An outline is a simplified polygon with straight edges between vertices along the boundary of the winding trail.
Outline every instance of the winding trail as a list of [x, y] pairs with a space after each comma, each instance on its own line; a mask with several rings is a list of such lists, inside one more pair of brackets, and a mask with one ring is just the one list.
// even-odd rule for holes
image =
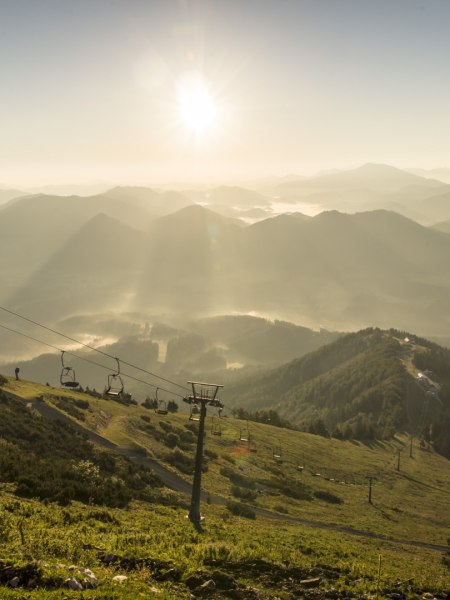
[[[166, 486], [178, 492], [185, 494], [191, 494], [191, 484], [185, 481], [180, 477], [156, 461], [147, 456], [120, 447], [96, 433], [76, 422], [53, 407], [37, 399], [30, 402], [33, 408], [37, 410], [42, 416], [51, 420], [58, 420], [69, 424], [97, 445], [117, 453], [128, 458], [137, 464], [151, 468], [160, 478]], [[250, 508], [259, 516], [276, 521], [295, 523], [319, 529], [339, 532], [364, 538], [397, 544], [418, 547], [440, 552], [447, 552], [449, 547], [424, 542], [394, 538], [335, 524], [311, 520], [272, 512], [264, 509], [251, 506]], [[202, 499], [218, 505], [225, 505], [228, 501], [224, 497], [202, 492]], [[8, 395], [23, 402], [23, 398], [7, 391]]]

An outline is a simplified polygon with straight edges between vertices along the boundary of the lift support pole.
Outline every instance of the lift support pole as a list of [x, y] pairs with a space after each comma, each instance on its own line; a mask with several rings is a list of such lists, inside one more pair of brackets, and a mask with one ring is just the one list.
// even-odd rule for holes
[[224, 407], [217, 398], [217, 394], [222, 385], [194, 382], [188, 382], [192, 387], [192, 394], [182, 400], [189, 404], [200, 405], [199, 431], [198, 432], [193, 481], [191, 501], [189, 516], [190, 521], [198, 528], [200, 528], [201, 520], [200, 508], [201, 490], [204, 437], [205, 421], [207, 409], [207, 405], [222, 408]]

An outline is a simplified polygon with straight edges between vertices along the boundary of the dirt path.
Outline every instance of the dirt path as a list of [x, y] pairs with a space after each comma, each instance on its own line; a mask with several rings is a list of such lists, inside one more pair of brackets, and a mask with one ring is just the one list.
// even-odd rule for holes
[[[121, 448], [98, 434], [73, 421], [73, 420], [56, 409], [39, 400], [35, 400], [30, 403], [42, 416], [51, 420], [59, 420], [69, 424], [84, 434], [94, 443], [106, 449], [111, 450], [130, 459], [135, 463], [151, 468], [169, 488], [184, 494], [191, 494], [191, 484], [185, 481], [180, 477], [149, 457], [143, 456], [133, 451]], [[343, 526], [315, 521], [271, 512], [267, 510], [251, 506], [249, 507], [259, 516], [277, 521], [296, 523], [319, 529], [329, 530], [380, 541], [423, 548], [441, 552], [448, 552], [448, 547], [417, 541], [398, 539]], [[225, 505], [228, 499], [202, 491], [203, 502], [208, 498], [211, 503], [219, 505]], [[23, 399], [11, 393], [7, 394], [23, 402]]]

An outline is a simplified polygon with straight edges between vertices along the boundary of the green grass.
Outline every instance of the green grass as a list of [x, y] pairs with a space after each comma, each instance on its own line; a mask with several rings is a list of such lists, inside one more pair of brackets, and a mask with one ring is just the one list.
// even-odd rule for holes
[[[257, 517], [255, 521], [231, 515], [225, 506], [202, 504], [202, 511], [206, 516], [203, 534], [196, 533], [186, 518], [186, 511], [135, 502], [127, 509], [107, 509], [112, 520], [96, 518], [101, 508], [74, 503], [68, 508], [14, 498], [13, 487], [4, 485], [0, 500], [0, 559], [12, 559], [17, 562], [35, 560], [45, 561], [44, 573], [54, 574], [57, 563], [91, 568], [100, 580], [98, 589], [82, 593], [92, 600], [141, 597], [188, 598], [190, 593], [182, 583], [156, 581], [148, 567], [126, 572], [128, 579], [123, 585], [112, 583], [112, 577], [122, 570], [101, 563], [95, 551], [83, 548], [87, 543], [122, 556], [151, 557], [169, 561], [186, 576], [198, 570], [209, 572], [211, 559], [229, 563], [258, 558], [282, 567], [299, 566], [312, 573], [322, 565], [339, 569], [339, 578], [327, 586], [365, 594], [375, 594], [379, 558], [381, 554], [381, 589], [394, 586], [395, 582], [413, 579], [413, 591], [406, 584], [398, 588], [413, 598], [419, 589], [438, 591], [450, 588], [450, 569], [443, 564], [441, 552], [292, 523]], [[226, 473], [237, 473], [239, 488], [257, 490], [256, 500], [245, 501], [250, 505], [309, 520], [352, 528], [384, 536], [445, 546], [450, 528], [450, 461], [429, 450], [413, 446], [413, 456], [409, 458], [409, 439], [401, 436], [391, 442], [365, 444], [329, 439], [255, 423], [250, 423], [251, 445], [239, 441], [239, 430], [245, 423], [229, 418], [221, 420], [221, 436], [212, 436], [212, 420], [208, 417], [205, 445], [209, 469], [203, 474], [203, 488], [212, 494], [237, 501], [232, 492], [236, 485]], [[79, 423], [122, 447], [145, 448], [148, 454], [187, 481], [192, 478], [165, 462], [172, 449], [167, 446], [167, 431], [181, 436], [189, 422], [185, 413], [162, 416], [138, 406], [124, 406], [114, 402], [27, 382], [9, 380], [3, 388], [29, 401], [44, 395], [45, 402], [52, 403], [52, 395], [68, 398], [88, 399], [89, 405]], [[61, 590], [11, 590], [0, 586], [0, 598], [61, 598]], [[249, 582], [271, 597], [289, 598], [250, 574]], [[368, 504], [368, 475], [374, 476], [373, 505]], [[283, 463], [277, 464], [273, 457], [273, 447], [281, 447]], [[397, 449], [402, 449], [400, 473], [395, 470]], [[184, 452], [192, 456], [195, 446], [188, 444]], [[81, 596], [69, 590], [63, 594], [69, 598]], [[296, 488], [307, 493], [292, 497]], [[331, 495], [342, 503], [326, 501]], [[303, 473], [297, 470], [298, 463], [304, 466]]]
[[[339, 577], [329, 587], [369, 593], [375, 591], [379, 556], [381, 555], [381, 587], [393, 587], [396, 581], [414, 578], [414, 587], [437, 591], [449, 586], [449, 571], [443, 566], [440, 554], [432, 551], [358, 539], [341, 533], [319, 531], [299, 525], [272, 523], [266, 520], [251, 521], [232, 516], [222, 507], [204, 506], [205, 521], [203, 533], [197, 533], [188, 521], [184, 511], [135, 503], [127, 510], [107, 510], [112, 522], [105, 521], [100, 510], [74, 503], [70, 508], [40, 504], [33, 501], [18, 501], [4, 491], [1, 501], [1, 530], [0, 559], [12, 558], [17, 562], [39, 559], [46, 576], [58, 574], [66, 578], [71, 574], [63, 567], [55, 568], [59, 564], [90, 568], [100, 580], [99, 588], [88, 592], [90, 598], [130, 598], [138, 593], [148, 594], [151, 587], [157, 587], [163, 593], [154, 597], [189, 597], [183, 584], [154, 581], [151, 570], [145, 568], [129, 571], [100, 563], [98, 551], [85, 549], [88, 544], [102, 548], [117, 555], [139, 558], [149, 557], [170, 562], [185, 575], [199, 571], [208, 571], [212, 560], [225, 564], [256, 558], [284, 567], [301, 567], [312, 574], [318, 565], [339, 570]], [[9, 591], [0, 588], [1, 598], [20, 598], [61, 597], [61, 591], [38, 591], [23, 595], [24, 591]], [[111, 580], [118, 573], [128, 575], [128, 581], [119, 587]], [[76, 592], [67, 592], [67, 597], [76, 597]]]
[[[216, 457], [208, 460], [208, 470], [203, 476], [203, 487], [211, 493], [232, 498], [233, 482], [222, 474], [224, 467], [232, 468], [243, 477], [259, 483], [260, 492], [256, 501], [257, 506], [272, 510], [281, 503], [290, 515], [350, 527], [393, 537], [445, 545], [450, 527], [450, 461], [431, 451], [420, 449], [416, 443], [413, 448], [413, 456], [409, 457], [409, 438], [400, 436], [392, 441], [366, 445], [361, 442], [335, 440], [255, 423], [250, 423], [251, 445], [239, 441], [239, 431], [246, 423], [231, 418], [221, 419], [221, 437], [211, 435], [211, 417], [207, 417], [205, 448]], [[110, 400], [98, 399], [64, 390], [57, 390], [23, 382], [11, 381], [5, 389], [11, 388], [27, 400], [44, 393], [51, 403], [51, 393], [68, 397], [88, 398], [90, 406], [80, 424], [93, 430], [119, 446], [133, 450], [145, 448], [149, 456], [160, 461], [186, 481], [191, 481], [190, 475], [178, 471], [165, 461], [172, 450], [164, 443], [168, 436], [162, 426], [171, 427], [172, 432], [186, 432], [185, 425], [189, 422], [185, 414], [160, 415], [139, 406], [126, 407]], [[301, 482], [313, 493], [330, 493], [342, 500], [341, 504], [334, 504], [318, 499], [311, 501], [297, 500], [280, 492], [280, 482], [291, 487]], [[373, 505], [368, 504], [368, 476], [373, 476]], [[272, 456], [274, 447], [281, 447], [282, 464], [277, 464]], [[400, 471], [396, 470], [398, 449], [402, 449]], [[302, 473], [297, 470], [298, 463], [305, 467]], [[194, 454], [189, 446], [185, 453]], [[159, 432], [158, 437], [152, 434], [153, 429]]]

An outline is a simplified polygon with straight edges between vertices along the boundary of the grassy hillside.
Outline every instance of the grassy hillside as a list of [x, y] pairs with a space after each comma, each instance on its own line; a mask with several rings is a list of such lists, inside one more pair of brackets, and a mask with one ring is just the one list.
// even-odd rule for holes
[[[205, 469], [203, 487], [213, 506], [211, 510], [234, 520], [223, 505], [228, 501], [245, 504], [255, 511], [256, 521], [266, 523], [266, 518], [301, 519], [297, 524], [287, 521], [283, 524], [290, 532], [303, 521], [341, 528], [341, 532], [359, 530], [370, 535], [445, 546], [450, 522], [448, 511], [450, 475], [450, 462], [427, 447], [421, 448], [415, 440], [410, 451], [409, 437], [397, 436], [389, 442], [366, 444], [361, 442], [337, 440], [225, 417], [221, 419], [210, 410], [206, 427]], [[88, 461], [99, 467], [98, 476], [107, 485], [114, 483], [128, 494], [121, 502], [108, 502], [90, 493], [90, 502], [132, 506], [133, 499], [178, 507], [186, 506], [188, 498], [183, 494], [189, 487], [192, 475], [196, 425], [184, 413], [161, 416], [141, 406], [125, 406], [117, 402], [35, 384], [7, 379], [2, 387], [8, 398], [1, 403], [3, 446], [9, 450], [3, 454], [4, 465], [11, 454], [17, 458], [25, 453], [35, 466], [36, 480], [44, 469], [46, 486], [67, 490], [66, 481], [60, 483], [61, 471], [47, 461], [62, 459], [73, 464]], [[24, 492], [19, 474], [2, 467], [0, 476], [4, 486], [23, 497], [35, 496], [65, 502], [71, 499], [68, 493], [63, 499], [46, 494]], [[181, 495], [162, 489], [157, 479], [142, 480], [146, 472], [141, 466], [152, 468], [163, 467], [162, 480], [171, 474], [171, 483]], [[68, 435], [70, 422], [91, 439], [71, 446], [60, 435]], [[59, 416], [67, 425], [53, 428], [45, 417]], [[368, 476], [373, 477], [373, 504], [368, 503]], [[38, 442], [45, 435], [53, 441], [44, 452]], [[15, 427], [7, 425], [14, 411], [16, 415]], [[52, 443], [66, 450], [55, 453]], [[334, 540], [342, 534], [330, 532]], [[204, 500], [203, 509], [210, 510]], [[233, 511], [236, 504], [228, 504]], [[374, 540], [375, 547], [382, 542]], [[134, 465], [141, 465], [137, 472]]]

